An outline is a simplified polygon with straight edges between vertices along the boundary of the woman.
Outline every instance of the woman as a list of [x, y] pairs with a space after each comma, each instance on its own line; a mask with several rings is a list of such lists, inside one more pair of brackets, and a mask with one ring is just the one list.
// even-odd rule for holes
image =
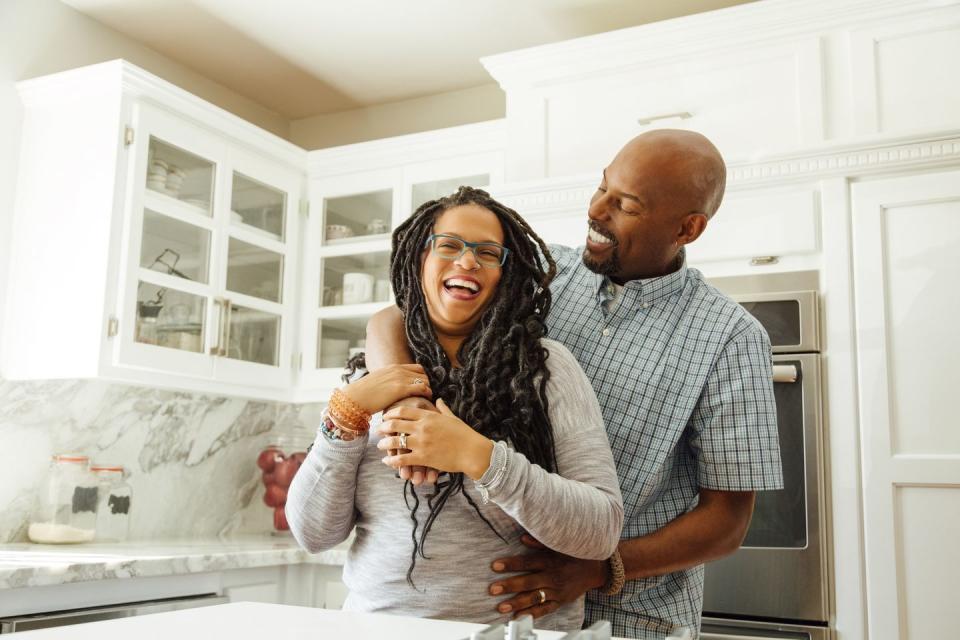
[[[520, 537], [526, 532], [550, 548], [580, 558], [605, 559], [615, 551], [623, 520], [623, 508], [613, 462], [595, 395], [572, 355], [558, 343], [542, 338], [555, 266], [544, 245], [520, 217], [479, 190], [463, 187], [454, 195], [424, 204], [392, 235], [391, 278], [416, 363], [377, 370], [334, 393], [316, 441], [289, 490], [286, 506], [289, 525], [299, 543], [313, 553], [341, 543], [356, 526], [356, 536], [343, 571], [349, 594], [345, 609], [491, 623], [509, 619], [486, 589], [499, 575], [489, 567], [493, 559], [525, 552]], [[583, 599], [537, 620], [541, 628], [580, 629]], [[393, 471], [407, 465], [423, 465], [443, 472], [436, 486], [414, 486]], [[407, 407], [393, 408], [367, 428], [366, 418], [413, 394], [436, 400], [437, 412]], [[551, 599], [549, 588], [538, 594], [542, 601]]]

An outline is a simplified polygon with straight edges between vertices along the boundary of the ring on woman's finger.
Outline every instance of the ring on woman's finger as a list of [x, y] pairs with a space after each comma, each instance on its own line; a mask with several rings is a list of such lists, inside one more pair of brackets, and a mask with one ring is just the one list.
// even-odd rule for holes
[[407, 442], [407, 435], [409, 434], [403, 433], [399, 433], [399, 449], [408, 449]]
[[425, 381], [422, 378], [418, 377], [413, 380], [412, 384], [417, 385], [421, 384]]
[[543, 604], [547, 599], [547, 597], [544, 590], [539, 588], [538, 592], [539, 596], [539, 600], [538, 604]]

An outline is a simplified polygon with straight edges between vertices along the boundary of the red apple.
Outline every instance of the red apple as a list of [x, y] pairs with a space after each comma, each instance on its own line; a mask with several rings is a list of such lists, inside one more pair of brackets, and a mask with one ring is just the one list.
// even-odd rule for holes
[[284, 488], [289, 487], [299, 467], [295, 459], [290, 458], [277, 463], [274, 473], [274, 481], [277, 486]]
[[273, 470], [277, 462], [283, 459], [282, 452], [275, 448], [269, 448], [262, 451], [257, 458], [257, 464], [263, 471], [268, 472]]
[[263, 472], [262, 477], [263, 482], [265, 486], [269, 486], [275, 483], [275, 474], [272, 472]]
[[289, 528], [286, 517], [284, 507], [276, 507], [274, 510], [274, 528], [278, 530], [288, 530]]
[[263, 500], [266, 505], [272, 507], [282, 507], [285, 503], [287, 495], [287, 490], [274, 484], [271, 484], [265, 491]]

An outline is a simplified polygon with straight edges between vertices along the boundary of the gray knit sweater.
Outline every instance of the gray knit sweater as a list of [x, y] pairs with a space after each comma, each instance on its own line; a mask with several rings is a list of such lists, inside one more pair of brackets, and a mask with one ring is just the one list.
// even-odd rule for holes
[[[494, 457], [506, 455], [504, 474], [489, 489], [490, 502], [486, 505], [469, 477], [463, 485], [485, 517], [508, 542], [504, 542], [480, 518], [462, 494], [450, 498], [426, 538], [426, 559], [418, 558], [411, 588], [405, 579], [412, 553], [412, 519], [403, 496], [404, 481], [380, 461], [384, 454], [376, 448], [376, 436], [348, 442], [330, 440], [320, 434], [289, 489], [285, 511], [291, 530], [302, 547], [316, 554], [345, 540], [355, 526], [356, 533], [343, 574], [349, 593], [344, 609], [488, 623], [505, 622], [511, 617], [495, 610], [498, 603], [510, 596], [489, 596], [488, 585], [501, 576], [490, 569], [493, 559], [530, 552], [519, 540], [525, 530], [552, 549], [579, 558], [602, 559], [611, 556], [619, 540], [624, 515], [618, 482], [599, 406], [590, 384], [571, 353], [556, 341], [544, 339], [551, 376], [546, 390], [554, 433], [559, 474], [550, 474], [510, 448], [495, 447], [491, 467], [480, 482], [486, 484], [495, 478]], [[537, 621], [538, 629], [579, 629], [584, 615], [582, 598]], [[425, 500], [434, 487], [420, 486], [418, 518], [421, 528], [429, 512]]]

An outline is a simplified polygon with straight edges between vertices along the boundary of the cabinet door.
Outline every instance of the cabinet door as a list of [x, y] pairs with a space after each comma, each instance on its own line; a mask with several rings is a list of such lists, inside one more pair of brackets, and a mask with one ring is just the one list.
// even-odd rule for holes
[[858, 394], [864, 476], [864, 534], [869, 636], [878, 639], [934, 637], [956, 624], [956, 567], [960, 566], [960, 439], [952, 398], [960, 384], [960, 348], [955, 325], [960, 312], [957, 284], [960, 270], [960, 170], [853, 184], [852, 248], [857, 340]]
[[489, 191], [490, 185], [499, 185], [503, 180], [503, 152], [491, 152], [430, 161], [405, 166], [403, 170], [403, 185], [400, 200], [400, 213], [401, 219], [396, 221], [397, 225], [425, 202], [452, 194], [462, 185], [482, 188]]
[[218, 256], [217, 288], [221, 293], [217, 303], [217, 322], [222, 329], [214, 349], [216, 354], [215, 377], [219, 380], [257, 386], [284, 387], [292, 382], [292, 358], [294, 334], [299, 203], [302, 175], [295, 170], [274, 165], [246, 151], [230, 149], [225, 177], [223, 206], [217, 210]]
[[130, 207], [128, 212], [129, 232], [126, 250], [126, 267], [121, 275], [122, 296], [120, 303], [121, 334], [116, 359], [120, 365], [208, 378], [213, 374], [213, 360], [208, 351], [217, 338], [214, 303], [217, 287], [213, 265], [217, 262], [216, 224], [215, 215], [220, 191], [216, 185], [222, 178], [226, 149], [221, 141], [206, 131], [178, 120], [151, 106], [137, 105], [135, 113], [137, 138], [131, 175], [128, 185]]
[[301, 386], [305, 399], [325, 399], [330, 390], [339, 385], [343, 367], [349, 357], [365, 348], [366, 322], [372, 314], [392, 303], [389, 278], [390, 233], [400, 215], [401, 170], [391, 169], [311, 180], [309, 189], [311, 206], [305, 239], [304, 282], [303, 289]]

